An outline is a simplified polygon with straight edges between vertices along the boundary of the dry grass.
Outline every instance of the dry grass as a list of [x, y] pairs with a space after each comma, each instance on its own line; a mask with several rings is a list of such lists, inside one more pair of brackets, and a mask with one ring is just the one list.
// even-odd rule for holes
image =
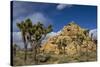
[[[69, 56], [61, 54], [58, 55], [54, 54], [49, 54], [51, 53], [47, 54], [43, 54], [43, 56], [40, 56], [37, 58], [46, 58], [46, 56], [48, 57], [49, 55], [49, 59], [48, 59], [44, 62], [40, 62], [37, 64], [54, 64], [67, 63], [81, 62], [83, 62], [96, 61], [97, 59], [96, 52], [97, 51], [88, 53], [88, 56], [87, 53], [81, 53], [80, 57], [79, 55], [71, 56]], [[14, 65], [14, 66], [18, 66], [27, 65], [35, 65], [34, 60], [33, 62], [33, 57], [32, 52], [28, 51], [27, 60], [25, 65], [24, 56], [24, 51], [17, 51], [16, 56], [14, 58], [14, 63], [13, 61]], [[45, 57], [44, 57], [44, 56], [45, 56]]]

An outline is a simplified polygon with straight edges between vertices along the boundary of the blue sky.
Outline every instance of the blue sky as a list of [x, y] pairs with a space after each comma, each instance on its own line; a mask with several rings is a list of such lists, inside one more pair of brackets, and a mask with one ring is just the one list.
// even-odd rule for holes
[[13, 8], [12, 6], [13, 10], [13, 31], [16, 32], [14, 31], [19, 31], [17, 27], [16, 28], [16, 23], [26, 19], [29, 18], [32, 20], [33, 24], [39, 22], [37, 21], [41, 21], [44, 25], [48, 26], [46, 25], [52, 24], [53, 26], [53, 31], [56, 32], [63, 28], [63, 26], [64, 26], [70, 22], [73, 21], [75, 22], [82, 27], [89, 29], [92, 29], [97, 28], [97, 7], [95, 6], [86, 6], [80, 5], [64, 4], [58, 4], [42, 3], [28, 2], [18, 1], [14, 1], [13, 4]]

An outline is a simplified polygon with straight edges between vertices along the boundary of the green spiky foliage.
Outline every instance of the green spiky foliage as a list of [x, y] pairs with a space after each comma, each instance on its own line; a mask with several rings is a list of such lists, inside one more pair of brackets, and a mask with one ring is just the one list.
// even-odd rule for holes
[[24, 43], [25, 49], [25, 58], [24, 59], [26, 62], [27, 58], [27, 50], [28, 42], [30, 42], [32, 49], [33, 53], [34, 57], [33, 55], [34, 59], [35, 64], [39, 63], [38, 62], [37, 58], [36, 57], [37, 53], [39, 52], [39, 48], [42, 40], [45, 38], [46, 34], [51, 32], [52, 30], [52, 25], [50, 25], [47, 27], [45, 27], [42, 23], [38, 22], [37, 24], [32, 25], [32, 21], [29, 19], [25, 19], [27, 20], [20, 22], [22, 23], [17, 23], [17, 26], [20, 30], [22, 34], [22, 38]]
[[26, 64], [27, 56], [27, 45], [28, 47], [27, 41], [28, 35], [27, 35], [29, 31], [29, 30], [32, 26], [32, 21], [29, 19], [25, 19], [27, 20], [20, 22], [22, 23], [17, 23], [17, 26], [21, 32], [22, 36], [22, 38], [24, 45], [25, 51], [25, 55], [24, 60]]
[[34, 24], [30, 30], [30, 33], [32, 37], [32, 44], [34, 41], [34, 45], [33, 43], [32, 46], [34, 48], [31, 48], [35, 50], [33, 50], [34, 56], [35, 65], [36, 64], [38, 64], [38, 61], [36, 56], [38, 52], [39, 54], [39, 49], [41, 45], [40, 45], [42, 40], [45, 38], [46, 34], [51, 32], [52, 30], [52, 25], [50, 25], [47, 27], [45, 27], [42, 23], [38, 22], [37, 24]]
[[17, 23], [17, 27], [20, 29], [22, 36], [23, 44], [24, 42], [25, 54], [24, 60], [26, 63], [27, 55], [27, 45], [25, 37], [26, 32], [25, 25], [24, 21], [20, 22], [22, 23]]

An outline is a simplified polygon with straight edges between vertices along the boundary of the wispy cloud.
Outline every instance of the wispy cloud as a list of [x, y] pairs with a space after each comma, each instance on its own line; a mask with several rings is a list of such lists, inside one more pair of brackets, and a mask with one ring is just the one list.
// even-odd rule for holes
[[[35, 3], [31, 2], [19, 1], [13, 1], [13, 18], [15, 19], [21, 16], [27, 16], [27, 15], [35, 13], [39, 11], [39, 12], [44, 11], [42, 10], [48, 7], [48, 4]], [[41, 7], [40, 8], [40, 6], [41, 6]]]
[[33, 24], [37, 24], [35, 23], [40, 22], [42, 23], [46, 26], [50, 24], [52, 24], [52, 20], [48, 18], [49, 17], [40, 12], [35, 12], [37, 13], [34, 13], [25, 17], [20, 17], [13, 21], [13, 31], [18, 31], [18, 29], [16, 25], [16, 23], [21, 23], [19, 22], [26, 20], [24, 19], [30, 18], [31, 19]]
[[52, 23], [51, 18], [50, 20], [47, 16], [40, 12], [38, 12], [34, 13], [34, 14], [27, 17], [25, 18], [30, 18], [32, 20], [33, 24], [38, 23], [36, 22], [40, 22], [44, 24], [44, 25], [48, 25], [48, 24]]
[[67, 7], [68, 8], [72, 7], [74, 5], [68, 4], [58, 4], [57, 7], [58, 10], [62, 10]]

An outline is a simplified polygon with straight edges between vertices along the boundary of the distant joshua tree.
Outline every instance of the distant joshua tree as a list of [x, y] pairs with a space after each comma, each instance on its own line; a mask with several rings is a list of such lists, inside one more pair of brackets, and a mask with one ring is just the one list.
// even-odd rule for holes
[[62, 41], [62, 45], [64, 49], [64, 56], [65, 54], [65, 48], [67, 45], [69, 41], [70, 40], [68, 40], [64, 38]]
[[62, 50], [62, 46], [63, 48], [63, 53], [65, 56], [65, 48], [67, 45], [68, 39], [67, 41], [64, 37], [63, 39], [59, 39], [57, 42], [58, 47], [59, 51]]

